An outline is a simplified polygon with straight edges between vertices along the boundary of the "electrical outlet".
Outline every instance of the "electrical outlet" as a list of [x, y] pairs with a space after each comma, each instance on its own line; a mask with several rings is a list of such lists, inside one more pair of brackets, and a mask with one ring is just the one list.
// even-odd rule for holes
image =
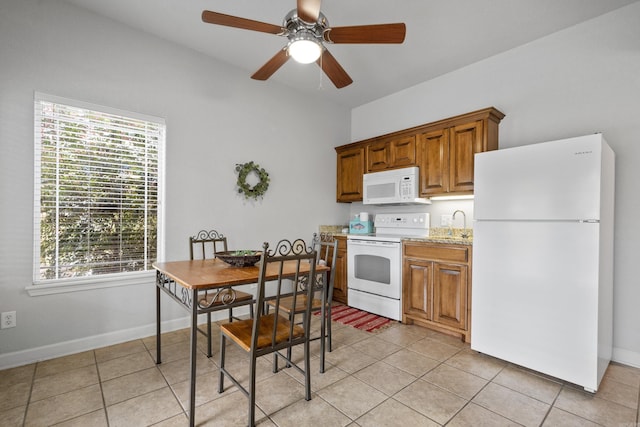
[[452, 226], [453, 220], [453, 216], [450, 214], [445, 214], [441, 215], [441, 227], [448, 227]]
[[11, 311], [9, 312], [2, 312], [0, 315], [0, 329], [4, 329], [16, 327], [16, 311]]

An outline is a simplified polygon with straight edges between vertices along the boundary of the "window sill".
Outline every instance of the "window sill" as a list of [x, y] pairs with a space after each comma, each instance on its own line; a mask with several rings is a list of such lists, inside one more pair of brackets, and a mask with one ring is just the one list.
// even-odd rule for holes
[[27, 286], [25, 289], [31, 297], [73, 292], [84, 291], [124, 286], [130, 286], [155, 283], [155, 270], [141, 272], [127, 273], [110, 275], [106, 277], [79, 278], [49, 281], [44, 281], [36, 282], [31, 286]]

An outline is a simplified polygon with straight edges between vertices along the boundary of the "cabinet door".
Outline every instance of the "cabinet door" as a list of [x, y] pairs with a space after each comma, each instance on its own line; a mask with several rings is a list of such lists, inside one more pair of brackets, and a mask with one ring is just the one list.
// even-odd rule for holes
[[433, 321], [462, 329], [466, 329], [467, 323], [467, 275], [468, 267], [461, 265], [434, 263], [433, 298], [434, 302], [433, 313], [434, 314]]
[[367, 172], [372, 172], [381, 171], [389, 168], [391, 163], [390, 154], [390, 143], [388, 142], [376, 142], [370, 143], [367, 147]]
[[347, 295], [347, 259], [346, 238], [338, 239], [338, 252], [336, 258], [336, 263], [334, 271], [335, 276], [334, 281], [333, 300], [348, 304]]
[[337, 202], [344, 202], [362, 201], [363, 197], [363, 178], [365, 162], [365, 152], [363, 147], [357, 147], [338, 152], [337, 159]]
[[449, 192], [453, 192], [472, 191], [474, 187], [474, 154], [483, 151], [483, 121], [479, 120], [467, 124], [456, 126], [450, 129], [449, 154]]
[[449, 189], [449, 133], [447, 128], [418, 135], [418, 139], [416, 148], [417, 154], [417, 164], [420, 169], [420, 196], [427, 196], [446, 193]]
[[403, 314], [428, 320], [432, 320], [432, 302], [431, 298], [433, 270], [433, 262], [413, 259], [405, 259], [403, 267]]
[[414, 135], [396, 139], [390, 141], [390, 148], [391, 166], [395, 168], [398, 167], [405, 167], [414, 166], [416, 163], [416, 140]]

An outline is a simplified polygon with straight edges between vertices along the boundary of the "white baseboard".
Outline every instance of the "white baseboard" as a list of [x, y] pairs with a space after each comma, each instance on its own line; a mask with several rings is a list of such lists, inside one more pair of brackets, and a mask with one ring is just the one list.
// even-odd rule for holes
[[612, 359], [613, 361], [626, 365], [638, 368], [640, 368], [640, 353], [634, 352], [627, 350], [613, 347]]
[[[97, 335], [29, 349], [10, 353], [0, 354], [0, 370], [16, 367], [90, 350], [156, 335], [156, 326], [155, 322], [143, 326]], [[189, 316], [182, 318], [161, 322], [161, 331], [165, 333], [190, 327]], [[212, 320], [215, 321], [226, 318], [226, 312], [212, 313]], [[206, 324], [206, 315], [200, 315], [199, 324]], [[248, 310], [244, 314], [242, 309], [238, 309], [238, 315], [248, 314]]]

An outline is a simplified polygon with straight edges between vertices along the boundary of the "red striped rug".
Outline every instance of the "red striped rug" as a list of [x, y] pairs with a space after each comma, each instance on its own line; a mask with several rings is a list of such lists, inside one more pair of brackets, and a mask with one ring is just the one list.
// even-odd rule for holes
[[[344, 305], [337, 305], [332, 307], [332, 321], [336, 321], [340, 323], [354, 327], [368, 332], [372, 332], [381, 328], [391, 325], [392, 320], [381, 316]], [[320, 311], [314, 314], [319, 315]]]

